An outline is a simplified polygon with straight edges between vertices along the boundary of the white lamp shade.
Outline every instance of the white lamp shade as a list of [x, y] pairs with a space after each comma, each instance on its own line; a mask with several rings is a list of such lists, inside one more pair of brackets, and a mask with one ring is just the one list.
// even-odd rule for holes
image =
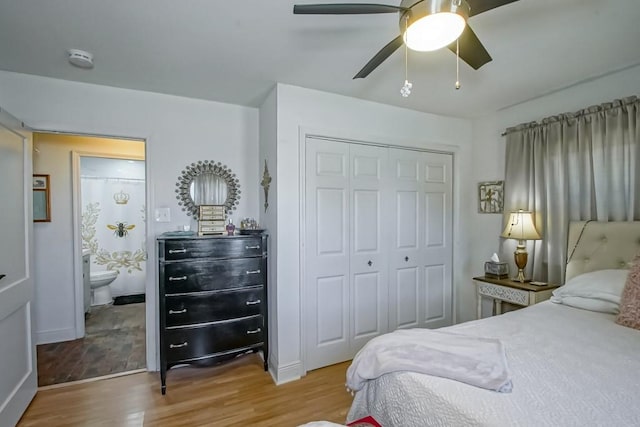
[[532, 211], [531, 212], [521, 210], [516, 212], [511, 212], [509, 218], [503, 231], [500, 237], [520, 240], [540, 240], [541, 236], [536, 229], [534, 224]]

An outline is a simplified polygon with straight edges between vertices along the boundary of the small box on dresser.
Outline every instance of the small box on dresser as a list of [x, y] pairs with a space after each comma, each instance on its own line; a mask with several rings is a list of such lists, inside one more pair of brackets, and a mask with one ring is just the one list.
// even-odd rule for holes
[[250, 351], [263, 351], [265, 372], [268, 366], [267, 293], [267, 234], [246, 236], [166, 237], [158, 237], [159, 279], [159, 306], [161, 389], [165, 395], [167, 371], [173, 366], [180, 364], [210, 364], [220, 362]]

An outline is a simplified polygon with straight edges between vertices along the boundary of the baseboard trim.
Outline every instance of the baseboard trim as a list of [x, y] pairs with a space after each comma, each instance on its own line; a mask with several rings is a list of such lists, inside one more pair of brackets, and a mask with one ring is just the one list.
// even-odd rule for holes
[[97, 377], [84, 379], [80, 380], [43, 386], [38, 387], [38, 391], [42, 391], [75, 385], [98, 381], [101, 380], [110, 379], [130, 375], [140, 373], [147, 372], [148, 369], [142, 368], [134, 370], [121, 372]]
[[68, 341], [77, 339], [75, 328], [66, 328], [68, 329], [63, 329], [44, 331], [36, 332], [36, 345]]
[[302, 377], [302, 361], [297, 361], [288, 364], [282, 365], [270, 366], [269, 371], [276, 385], [279, 385], [298, 380]]

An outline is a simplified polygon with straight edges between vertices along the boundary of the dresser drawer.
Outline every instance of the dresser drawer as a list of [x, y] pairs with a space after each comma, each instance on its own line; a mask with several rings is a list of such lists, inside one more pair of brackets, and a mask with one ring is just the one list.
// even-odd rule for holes
[[168, 295], [178, 293], [201, 291], [219, 290], [251, 286], [264, 285], [264, 275], [262, 268], [263, 258], [247, 258], [243, 259], [217, 260], [198, 260], [164, 264], [164, 292]]
[[263, 294], [263, 287], [253, 287], [248, 289], [181, 295], [171, 295], [166, 297], [165, 307], [166, 311], [166, 327], [174, 326], [187, 325], [245, 317], [261, 314]]
[[167, 362], [172, 363], [192, 360], [232, 350], [263, 343], [263, 316], [255, 316], [231, 321], [220, 322], [202, 326], [184, 327], [165, 330], [165, 345]]
[[178, 239], [174, 240], [168, 239], [164, 241], [164, 253], [160, 255], [167, 261], [197, 258], [229, 258], [261, 256], [263, 252], [266, 248], [262, 248], [262, 239], [259, 235], [255, 237], [240, 238], [190, 239]]

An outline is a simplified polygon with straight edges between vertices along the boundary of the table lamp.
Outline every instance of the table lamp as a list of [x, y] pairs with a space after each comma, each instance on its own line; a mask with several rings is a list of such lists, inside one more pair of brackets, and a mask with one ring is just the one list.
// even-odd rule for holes
[[525, 240], [540, 240], [541, 237], [534, 225], [532, 212], [520, 210], [516, 212], [511, 212], [508, 221], [500, 237], [518, 240], [518, 244], [514, 254], [515, 263], [518, 269], [518, 275], [513, 281], [526, 282], [531, 279], [525, 279], [524, 270], [526, 266], [528, 258], [528, 254], [526, 250]]

